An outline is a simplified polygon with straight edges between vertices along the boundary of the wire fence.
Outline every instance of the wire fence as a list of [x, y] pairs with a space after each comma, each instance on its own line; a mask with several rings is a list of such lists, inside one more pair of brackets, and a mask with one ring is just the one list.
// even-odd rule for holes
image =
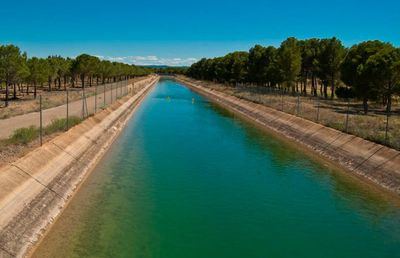
[[[22, 114], [9, 117], [4, 114], [5, 109], [0, 109], [0, 140], [0, 146], [16, 143], [25, 143], [36, 142], [42, 146], [44, 137], [58, 131], [65, 131], [90, 116], [108, 107], [125, 96], [129, 95], [133, 96], [141, 90], [154, 78], [151, 77], [131, 79], [113, 83], [98, 85], [85, 89], [68, 89], [62, 92], [58, 92], [55, 98], [53, 94], [39, 94], [36, 100], [30, 103], [25, 102], [17, 103], [22, 107], [19, 111], [24, 110]], [[10, 114], [19, 114], [14, 109]]]
[[387, 112], [386, 107], [377, 103], [370, 103], [368, 113], [365, 115], [362, 103], [359, 101], [347, 99], [326, 99], [309, 95], [305, 96], [300, 94], [291, 94], [281, 89], [276, 88], [247, 85], [242, 85], [230, 86], [211, 82], [197, 81], [200, 85], [230, 94], [243, 99], [257, 103], [319, 123], [338, 130], [400, 150], [400, 106], [397, 99], [393, 100], [392, 108], [391, 112]]

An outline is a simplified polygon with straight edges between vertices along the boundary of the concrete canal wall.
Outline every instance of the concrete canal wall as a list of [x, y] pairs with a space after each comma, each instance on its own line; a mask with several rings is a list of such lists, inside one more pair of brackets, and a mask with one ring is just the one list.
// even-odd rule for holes
[[83, 122], [61, 135], [48, 142], [22, 158], [0, 169], [0, 257], [22, 257], [27, 251], [41, 236], [69, 201], [78, 187], [89, 174], [122, 130], [137, 106], [149, 90], [159, 80], [158, 76], [153, 76], [141, 90], [133, 96], [127, 96], [119, 100], [108, 108], [87, 119]]
[[201, 82], [195, 82], [184, 77], [178, 77], [177, 80], [224, 107], [253, 121], [265, 128], [309, 150], [321, 156], [332, 163], [339, 166], [349, 173], [380, 186], [400, 196], [400, 152], [382, 145], [318, 124], [308, 120], [239, 98], [214, 90], [201, 86]]

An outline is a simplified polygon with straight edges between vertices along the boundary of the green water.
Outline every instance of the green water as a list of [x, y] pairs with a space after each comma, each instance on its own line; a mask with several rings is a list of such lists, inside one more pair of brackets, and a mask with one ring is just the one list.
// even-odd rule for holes
[[36, 257], [252, 257], [400, 257], [400, 209], [394, 202], [315, 161], [231, 114], [217, 107], [195, 93], [171, 80], [162, 80], [140, 107], [123, 133], [44, 240], [35, 254]]

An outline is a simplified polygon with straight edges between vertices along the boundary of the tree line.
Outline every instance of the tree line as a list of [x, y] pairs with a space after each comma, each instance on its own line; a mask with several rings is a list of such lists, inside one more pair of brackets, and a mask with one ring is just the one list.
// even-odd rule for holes
[[187, 74], [193, 78], [231, 84], [243, 83], [279, 89], [288, 93], [318, 96], [328, 99], [336, 96], [340, 98], [356, 98], [362, 100], [364, 112], [368, 113], [368, 101], [380, 101], [390, 113], [393, 95], [400, 95], [400, 49], [395, 47], [391, 44], [376, 40], [362, 42], [346, 48], [338, 38], [319, 39], [315, 38], [302, 40], [291, 37], [281, 43], [279, 47], [255, 45], [248, 51], [238, 51], [230, 53], [222, 57], [210, 58], [203, 58], [188, 69]]
[[[0, 89], [5, 88], [5, 103], [7, 107], [10, 98], [17, 99], [17, 88], [20, 92], [25, 88], [27, 94], [32, 93], [36, 99], [38, 87], [51, 91], [55, 89], [61, 90], [65, 90], [69, 87], [78, 87], [78, 83], [80, 83], [79, 87], [83, 88], [94, 85], [103, 84], [107, 82], [112, 82], [129, 79], [133, 77], [147, 75], [153, 71], [150, 69], [138, 66], [104, 60], [101, 60], [97, 57], [86, 54], [82, 54], [74, 58], [66, 58], [56, 55], [45, 58], [34, 57], [28, 58], [27, 53], [21, 51], [17, 46], [11, 45], [0, 45]], [[10, 95], [10, 89], [13, 89], [11, 97]]]

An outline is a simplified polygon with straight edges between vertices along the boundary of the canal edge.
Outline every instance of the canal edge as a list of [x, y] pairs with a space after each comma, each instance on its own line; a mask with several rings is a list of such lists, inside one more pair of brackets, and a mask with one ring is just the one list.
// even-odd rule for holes
[[214, 90], [207, 89], [201, 85], [201, 81], [192, 82], [191, 80], [182, 76], [173, 78], [211, 100], [215, 103], [256, 124], [262, 128], [287, 141], [292, 144], [305, 147], [307, 152], [314, 156], [327, 162], [333, 166], [344, 171], [347, 174], [381, 190], [391, 195], [397, 199], [400, 197], [400, 152], [390, 148], [316, 123], [299, 117], [233, 96]]
[[128, 96], [119, 100], [111, 106], [105, 109], [36, 149], [9, 165], [3, 167], [0, 171], [0, 186], [5, 187], [6, 194], [0, 196], [0, 257], [28, 257], [71, 200], [85, 180], [90, 174], [118, 136], [135, 112], [137, 108], [153, 87], [159, 81], [159, 76], [154, 76], [144, 81], [147, 85], [143, 89], [133, 96]]

